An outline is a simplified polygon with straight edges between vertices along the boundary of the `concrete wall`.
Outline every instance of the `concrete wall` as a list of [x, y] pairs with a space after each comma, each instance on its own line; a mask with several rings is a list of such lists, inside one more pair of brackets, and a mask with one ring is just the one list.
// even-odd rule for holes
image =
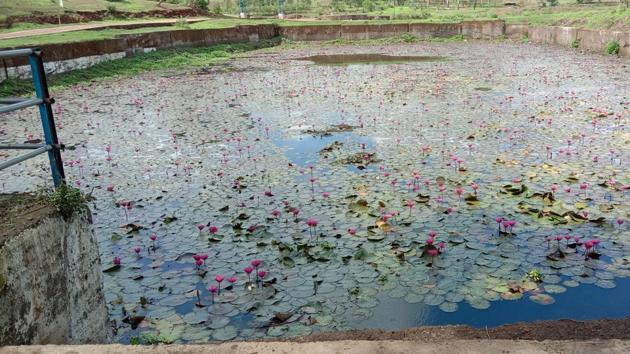
[[505, 23], [500, 20], [496, 20], [492, 21], [465, 21], [461, 23], [461, 33], [464, 37], [468, 38], [477, 39], [495, 39], [500, 37], [505, 34]]
[[[57, 74], [79, 69], [89, 68], [99, 63], [122, 58], [127, 55], [125, 51], [117, 52], [99, 55], [94, 55], [84, 56], [72, 59], [53, 61], [48, 61], [46, 57], [44, 65], [47, 74]], [[26, 65], [19, 65], [21, 66], [7, 67], [6, 72], [10, 78], [28, 78], [31, 74], [30, 66]], [[7, 78], [3, 69], [0, 75], [0, 82]]]
[[[580, 29], [569, 27], [514, 25], [506, 25], [501, 19], [492, 21], [466, 21], [458, 23], [425, 23], [368, 25], [364, 24], [352, 25], [322, 25], [281, 27], [274, 25], [264, 25], [242, 26], [220, 29], [164, 31], [124, 36], [120, 38], [76, 43], [46, 45], [41, 48], [44, 53], [47, 71], [51, 73], [59, 73], [75, 69], [85, 68], [101, 62], [152, 50], [170, 48], [207, 46], [221, 43], [254, 42], [279, 36], [296, 41], [317, 41], [341, 39], [355, 40], [391, 37], [409, 33], [421, 39], [442, 38], [459, 35], [473, 39], [495, 39], [506, 36], [514, 40], [520, 40], [524, 37], [535, 43], [554, 44], [568, 47], [576, 38], [580, 43], [580, 48], [591, 51], [602, 52], [605, 45], [610, 39], [616, 39], [621, 45], [620, 56], [630, 57], [630, 32]], [[6, 79], [5, 70], [9, 77], [26, 78], [30, 72], [24, 58], [11, 58], [4, 61], [5, 68], [0, 68], [0, 81]]]
[[461, 23], [444, 23], [440, 24], [422, 23], [414, 23], [409, 25], [408, 32], [420, 39], [425, 40], [433, 38], [446, 38], [456, 36], [461, 34]]
[[626, 57], [630, 57], [630, 32], [599, 30], [579, 29], [577, 32], [577, 39], [580, 44], [580, 48], [585, 49], [590, 51], [603, 52], [605, 47], [609, 40], [614, 39], [618, 41], [620, 45], [620, 55]]
[[14, 344], [52, 344], [104, 343], [109, 341], [111, 333], [105, 301], [102, 289], [100, 260], [95, 237], [85, 216], [77, 216], [67, 222], [56, 213], [52, 213], [37, 224], [8, 239], [0, 248], [0, 346]]
[[290, 40], [297, 41], [320, 41], [341, 38], [341, 26], [325, 26], [314, 25], [310, 26], [281, 27], [279, 27], [279, 35]]
[[569, 47], [573, 42], [577, 40], [580, 49], [594, 52], [603, 53], [608, 42], [613, 39], [618, 41], [620, 45], [620, 50], [619, 55], [623, 57], [630, 57], [630, 32], [613, 31], [605, 30], [580, 29], [572, 27], [551, 26], [506, 25], [506, 36], [514, 40], [520, 40], [526, 36], [533, 43], [549, 44]]
[[442, 38], [462, 35], [467, 38], [484, 39], [495, 39], [503, 36], [505, 25], [503, 21], [466, 21], [459, 23], [414, 23], [410, 24], [352, 25], [336, 25], [279, 27], [279, 35], [291, 40], [302, 41], [311, 41], [332, 40], [341, 38], [351, 40], [374, 39], [391, 37], [409, 33], [421, 39]]

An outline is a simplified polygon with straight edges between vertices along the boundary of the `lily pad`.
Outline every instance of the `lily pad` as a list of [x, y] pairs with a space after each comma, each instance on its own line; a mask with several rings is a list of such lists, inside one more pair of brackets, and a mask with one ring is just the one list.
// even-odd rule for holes
[[235, 338], [238, 334], [238, 330], [236, 327], [232, 326], [227, 326], [220, 328], [212, 331], [212, 335], [213, 339], [220, 341], [227, 341]]
[[458, 309], [458, 304], [456, 303], [446, 301], [446, 302], [441, 303], [439, 306], [440, 310], [444, 311], [445, 312], [456, 312]]
[[550, 285], [544, 285], [544, 291], [550, 294], [558, 294], [566, 292], [567, 289], [565, 287], [558, 285], [548, 284]]
[[539, 304], [544, 305], [549, 305], [554, 303], [555, 302], [554, 298], [549, 295], [545, 294], [537, 294], [529, 297], [530, 300]]
[[476, 309], [482, 310], [486, 309], [490, 307], [490, 302], [484, 299], [480, 298], [474, 298], [468, 301], [471, 307], [475, 308]]
[[616, 286], [616, 285], [613, 281], [607, 280], [599, 280], [594, 283], [597, 287], [608, 289], [615, 288]]

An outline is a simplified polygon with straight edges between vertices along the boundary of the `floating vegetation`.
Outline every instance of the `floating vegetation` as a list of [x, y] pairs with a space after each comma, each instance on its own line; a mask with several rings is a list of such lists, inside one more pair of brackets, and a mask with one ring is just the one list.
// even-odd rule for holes
[[[300, 336], [319, 331], [378, 326], [414, 326], [437, 321], [465, 321], [470, 309], [480, 310], [483, 324], [491, 322], [493, 309], [530, 305], [532, 317], [547, 318], [548, 307], [571, 303], [574, 295], [586, 289], [608, 293], [619, 290], [630, 273], [628, 142], [628, 82], [617, 79], [627, 72], [623, 62], [605, 61], [601, 57], [546, 48], [474, 42], [370, 48], [315, 47], [232, 61], [233, 70], [164, 77], [156, 73], [121, 81], [99, 81], [56, 93], [59, 137], [76, 148], [63, 154], [69, 183], [97, 198], [90, 204], [100, 248], [105, 291], [111, 317], [118, 325], [117, 341], [178, 342]], [[448, 55], [453, 60], [384, 65], [320, 66], [288, 59], [323, 54], [354, 54], [378, 50], [398, 55], [423, 53], [437, 57]], [[2, 181], [7, 191], [47, 179], [43, 160], [30, 160], [18, 169], [7, 169]], [[22, 112], [0, 120], [0, 131], [22, 131], [31, 136], [41, 124]], [[564, 317], [583, 316], [584, 306], [568, 306]], [[414, 319], [400, 324], [406, 314]]]
[[438, 56], [411, 56], [391, 55], [367, 53], [361, 53], [359, 54], [339, 54], [317, 55], [299, 58], [298, 60], [304, 60], [311, 61], [319, 65], [340, 65], [363, 64], [396, 64], [420, 62], [426, 62], [443, 61], [447, 58]]
[[304, 132], [307, 134], [323, 137], [324, 136], [331, 136], [336, 133], [351, 132], [356, 128], [352, 126], [344, 123], [340, 124], [336, 125], [323, 129], [319, 130], [315, 129], [309, 129]]

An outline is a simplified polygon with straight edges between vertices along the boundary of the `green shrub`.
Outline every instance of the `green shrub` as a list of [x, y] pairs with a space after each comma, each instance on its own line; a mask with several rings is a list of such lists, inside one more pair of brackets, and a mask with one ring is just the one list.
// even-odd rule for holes
[[398, 13], [394, 15], [396, 16], [391, 16], [392, 19], [403, 20], [423, 19], [427, 19], [431, 17], [431, 13], [422, 11], [419, 13]]
[[107, 4], [106, 9], [106, 11], [110, 14], [116, 14], [118, 11], [115, 5], [111, 4]]
[[410, 43], [417, 42], [418, 40], [418, 38], [412, 34], [410, 33], [403, 33], [401, 36], [401, 40], [402, 38], [403, 42]]
[[455, 42], [464, 41], [467, 39], [461, 34], [457, 35], [456, 35], [449, 37], [435, 37], [430, 39], [431, 42], [442, 42], [440, 43], [449, 42]]
[[620, 45], [618, 41], [613, 39], [608, 41], [605, 48], [605, 52], [610, 55], [616, 55], [618, 54], [620, 49]]
[[209, 4], [208, 0], [194, 0], [194, 2], [193, 4], [195, 8], [208, 11], [208, 4]]
[[363, 0], [362, 2], [362, 6], [364, 11], [370, 12], [374, 11], [374, 10], [376, 6], [374, 2], [370, 0]]
[[65, 218], [69, 218], [76, 213], [84, 211], [88, 209], [87, 202], [92, 199], [92, 197], [83, 193], [78, 189], [64, 184], [47, 193], [47, 199], [61, 214]]
[[346, 7], [344, 2], [340, 0], [331, 0], [330, 6], [331, 6], [334, 12], [342, 12], [344, 11]]
[[167, 344], [171, 344], [175, 341], [172, 338], [162, 335], [151, 333], [144, 332], [138, 336], [134, 336], [130, 338], [130, 345], [150, 345]]
[[521, 43], [529, 43], [529, 40], [528, 35], [523, 35], [523, 37], [521, 39]]
[[184, 18], [180, 18], [176, 21], [175, 25], [178, 27], [183, 28], [190, 28], [190, 26], [186, 19]]
[[575, 49], [578, 48], [579, 48], [579, 41], [576, 39], [571, 42], [570, 47]]

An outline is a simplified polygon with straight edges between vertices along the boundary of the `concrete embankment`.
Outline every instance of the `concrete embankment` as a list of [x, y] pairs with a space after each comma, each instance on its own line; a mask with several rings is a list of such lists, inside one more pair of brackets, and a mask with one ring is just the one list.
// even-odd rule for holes
[[25, 204], [16, 210], [2, 210], [2, 234], [0, 238], [0, 345], [31, 344], [57, 344], [104, 343], [109, 341], [111, 333], [102, 287], [100, 259], [95, 236], [85, 214], [76, 215], [66, 220], [52, 207], [35, 199], [26, 198], [18, 201]]
[[[160, 49], [209, 46], [218, 44], [252, 42], [280, 37], [295, 41], [324, 41], [340, 39], [355, 40], [384, 38], [409, 34], [423, 40], [461, 36], [467, 39], [476, 39], [491, 40], [507, 38], [519, 41], [525, 38], [532, 43], [548, 44], [569, 47], [576, 44], [580, 50], [603, 53], [608, 42], [614, 40], [620, 44], [619, 56], [630, 57], [630, 32], [582, 29], [570, 27], [507, 25], [501, 20], [493, 21], [465, 21], [457, 23], [364, 24], [354, 25], [318, 25], [285, 27], [274, 25], [252, 25], [219, 29], [179, 30], [155, 32], [123, 36], [113, 39], [72, 43], [42, 45], [47, 73], [60, 73], [89, 67], [102, 62]], [[3, 67], [0, 71], [0, 81], [8, 78], [25, 78], [31, 74], [25, 58], [8, 58], [3, 60]]]

